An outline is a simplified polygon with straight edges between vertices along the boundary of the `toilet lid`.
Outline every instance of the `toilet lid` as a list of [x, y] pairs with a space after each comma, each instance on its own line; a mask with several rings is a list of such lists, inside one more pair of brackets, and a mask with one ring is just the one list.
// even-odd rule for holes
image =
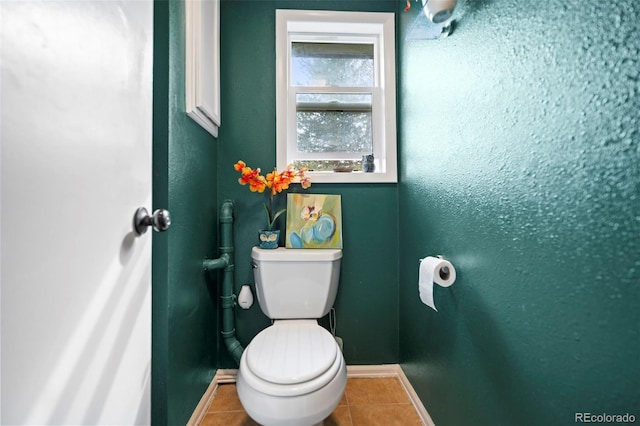
[[295, 320], [286, 320], [277, 322], [261, 332], [251, 341], [246, 350], [247, 365], [255, 375], [268, 382], [279, 384], [296, 384], [311, 380], [325, 373], [335, 362], [339, 354], [335, 340], [332, 335], [315, 321]]

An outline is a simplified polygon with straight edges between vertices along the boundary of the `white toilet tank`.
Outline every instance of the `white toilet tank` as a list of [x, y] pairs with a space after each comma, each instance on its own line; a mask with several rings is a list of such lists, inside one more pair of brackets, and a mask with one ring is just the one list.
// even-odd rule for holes
[[319, 319], [329, 312], [335, 300], [338, 288], [342, 250], [338, 249], [287, 249], [282, 247], [275, 249], [261, 249], [253, 246], [252, 255], [257, 297], [263, 313], [271, 319]]

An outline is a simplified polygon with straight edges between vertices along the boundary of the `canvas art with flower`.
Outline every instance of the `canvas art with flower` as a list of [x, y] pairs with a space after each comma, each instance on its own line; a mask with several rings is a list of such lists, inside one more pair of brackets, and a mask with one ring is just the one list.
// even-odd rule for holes
[[279, 172], [275, 169], [270, 173], [262, 176], [260, 167], [255, 169], [248, 167], [244, 161], [241, 160], [234, 164], [234, 170], [242, 174], [238, 180], [241, 185], [248, 185], [251, 192], [263, 193], [268, 190], [268, 203], [264, 204], [267, 220], [267, 230], [271, 231], [274, 227], [277, 219], [287, 210], [285, 209], [274, 211], [275, 206], [274, 199], [277, 195], [288, 190], [291, 184], [300, 184], [302, 189], [308, 189], [311, 185], [311, 180], [306, 174], [307, 168], [295, 168], [293, 165], [289, 165], [286, 170]]
[[342, 225], [341, 196], [326, 194], [289, 194], [287, 198], [286, 248], [342, 248]]

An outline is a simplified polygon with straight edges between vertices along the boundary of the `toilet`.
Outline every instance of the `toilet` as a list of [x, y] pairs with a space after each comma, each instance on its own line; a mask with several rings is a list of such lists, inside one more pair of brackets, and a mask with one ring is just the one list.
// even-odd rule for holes
[[236, 385], [239, 398], [248, 415], [261, 425], [296, 426], [309, 426], [319, 424], [332, 413], [342, 397], [346, 384], [346, 367], [342, 353], [333, 335], [320, 325], [317, 320], [329, 312], [336, 298], [342, 254], [340, 249], [261, 249], [254, 246], [252, 254], [256, 291], [259, 304], [264, 314], [273, 320], [273, 324], [255, 336], [242, 354]]

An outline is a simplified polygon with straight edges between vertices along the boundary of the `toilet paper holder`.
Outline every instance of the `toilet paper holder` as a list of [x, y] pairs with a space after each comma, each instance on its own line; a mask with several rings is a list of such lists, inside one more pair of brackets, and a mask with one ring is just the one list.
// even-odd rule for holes
[[[450, 272], [448, 267], [444, 266], [439, 272], [440, 278], [444, 280], [447, 280], [449, 277], [451, 272]], [[441, 255], [436, 255], [437, 258], [445, 260], [445, 258]], [[423, 258], [421, 258], [417, 261], [420, 263], [425, 259]]]

